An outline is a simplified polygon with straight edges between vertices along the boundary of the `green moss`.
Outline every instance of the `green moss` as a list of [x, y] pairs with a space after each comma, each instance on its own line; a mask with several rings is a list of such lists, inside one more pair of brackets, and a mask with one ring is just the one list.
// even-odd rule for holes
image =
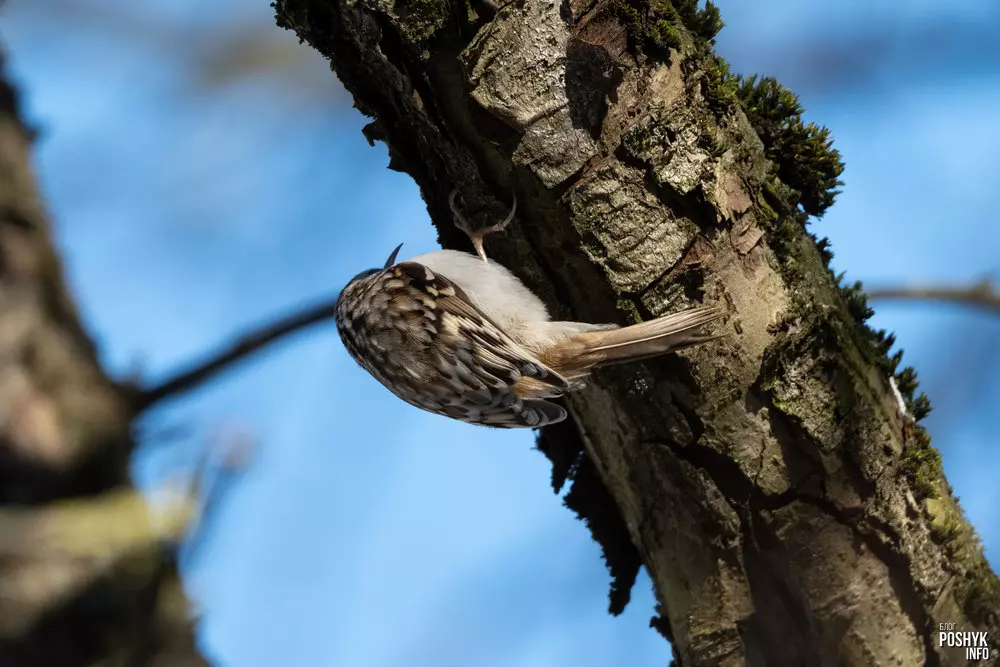
[[690, 25], [698, 14], [698, 0], [674, 0], [675, 7], [679, 16], [684, 23]]
[[763, 183], [763, 187], [761, 193], [763, 197], [774, 209], [781, 217], [795, 216], [797, 213], [797, 205], [799, 193], [775, 176]]
[[465, 20], [467, 24], [474, 25], [478, 23], [480, 19], [480, 16], [473, 4], [470, 0], [464, 0], [462, 8], [465, 14]]
[[828, 268], [834, 256], [834, 254], [831, 249], [831, 243], [829, 238], [825, 237], [817, 240], [815, 236], [813, 236], [818, 251], [825, 266]]
[[[739, 83], [737, 96], [764, 144], [767, 156], [774, 164], [773, 177], [763, 182], [755, 197], [758, 212], [792, 299], [786, 320], [796, 323], [793, 335], [779, 335], [765, 352], [758, 386], [770, 395], [775, 410], [791, 416], [801, 415], [804, 407], [782, 389], [790, 380], [796, 359], [813, 358], [826, 367], [830, 378], [845, 377], [852, 396], [859, 389], [872, 391], [869, 379], [873, 363], [894, 380], [910, 414], [918, 421], [931, 410], [927, 396], [917, 393], [917, 374], [911, 366], [899, 370], [903, 351], [892, 352], [896, 337], [886, 331], [873, 329], [867, 322], [873, 313], [860, 282], [843, 285], [843, 275], [837, 276], [828, 268], [833, 257], [828, 238], [818, 239], [804, 228], [810, 215], [821, 216], [834, 201], [843, 165], [826, 129], [801, 122], [803, 110], [796, 96], [773, 80], [751, 78]], [[942, 546], [946, 569], [954, 574], [954, 597], [967, 619], [978, 627], [1000, 635], [1000, 582], [985, 558], [979, 537], [968, 523], [944, 476], [941, 457], [921, 425], [907, 424], [908, 437], [900, 461], [900, 469], [915, 496], [932, 515], [931, 538]]]
[[[917, 374], [913, 367], [906, 367], [899, 374], [895, 376], [898, 388], [906, 403], [907, 409], [915, 420], [920, 420], [927, 416], [932, 409], [928, 398], [925, 393], [915, 394], [918, 387]], [[901, 352], [898, 357], [893, 357], [898, 361], [901, 357]]]
[[443, 0], [397, 0], [394, 6], [395, 21], [404, 39], [414, 46], [421, 45], [432, 37], [444, 26], [449, 14], [449, 4]]
[[[936, 521], [932, 521], [931, 528], [931, 537], [937, 544], [946, 545], [954, 545], [963, 532], [963, 526], [961, 521], [951, 513], [942, 513], [941, 519]], [[935, 502], [932, 498], [929, 502]]]
[[918, 427], [914, 430], [915, 438], [905, 446], [901, 462], [901, 471], [906, 475], [915, 496], [919, 501], [938, 497], [940, 491], [939, 486], [944, 474], [943, 472], [941, 455], [931, 443], [929, 437], [922, 428]]
[[778, 214], [768, 202], [763, 193], [759, 193], [756, 198], [757, 202], [758, 210], [761, 214], [760, 219], [766, 226], [773, 227], [777, 222], [779, 218]]
[[796, 95], [778, 83], [776, 79], [769, 77], [759, 79], [756, 75], [741, 80], [739, 94], [747, 113], [767, 131], [769, 135], [776, 133], [784, 121], [791, 117], [801, 115], [804, 111], [800, 104]]
[[991, 635], [997, 633], [997, 610], [1000, 610], [1000, 580], [994, 573], [985, 557], [981, 544], [978, 544], [978, 553], [966, 558], [968, 566], [955, 586], [955, 596], [967, 618], [980, 627], [991, 627]]
[[851, 315], [859, 324], [863, 324], [874, 315], [874, 311], [870, 307], [867, 301], [867, 297], [863, 289], [862, 283], [858, 281], [848, 286], [841, 286], [841, 284], [844, 274], [840, 274], [835, 279], [835, 283], [839, 286], [846, 303], [848, 311]]
[[651, 43], [662, 50], [677, 49], [681, 47], [681, 34], [674, 24], [667, 20], [661, 19], [656, 21], [649, 27], [647, 36]]
[[843, 182], [839, 180], [844, 168], [839, 151], [833, 148], [829, 130], [813, 123], [805, 124], [800, 117], [804, 110], [795, 95], [771, 77], [739, 79], [738, 94], [748, 118], [764, 144], [768, 158], [775, 162], [778, 175], [784, 183], [799, 192], [799, 203], [809, 215], [820, 216], [833, 204]]
[[739, 86], [739, 77], [731, 73], [728, 63], [723, 59], [710, 53], [705, 71], [707, 80], [706, 81], [705, 96], [715, 111], [726, 110], [736, 103]]
[[835, 149], [828, 129], [811, 123], [805, 126], [801, 119], [793, 118], [788, 123], [787, 130], [781, 137], [779, 152], [782, 161], [779, 172], [787, 182], [802, 193], [801, 205], [809, 215], [820, 216], [833, 204], [843, 182], [839, 178], [845, 168], [839, 152]]
[[635, 303], [628, 299], [622, 298], [617, 301], [616, 305], [618, 310], [623, 313], [625, 319], [628, 324], [637, 324], [643, 321], [643, 319]]
[[918, 421], [921, 420], [931, 412], [932, 408], [928, 397], [923, 392], [914, 398], [907, 404], [907, 408], [914, 419]]
[[702, 132], [698, 138], [698, 146], [703, 149], [711, 156], [717, 158], [721, 157], [730, 148], [717, 127], [713, 126], [711, 127], [704, 127]]
[[[843, 284], [844, 274], [834, 275], [828, 266], [832, 256], [828, 239], [818, 240], [804, 229], [806, 214], [795, 206], [797, 193], [777, 177], [765, 182], [757, 197], [769, 244], [779, 261], [783, 277], [791, 289], [793, 311], [797, 316], [815, 309], [816, 294], [821, 294], [827, 289], [816, 281], [816, 261], [822, 262], [845, 311], [850, 314], [850, 321], [836, 322], [832, 314], [838, 312], [837, 308], [829, 309], [824, 326], [833, 334], [833, 344], [855, 346], [863, 355], [862, 363], [876, 364], [887, 376], [894, 376], [909, 413], [918, 422], [932, 410], [926, 394], [917, 394], [916, 372], [910, 367], [897, 374], [903, 355], [901, 350], [892, 353], [896, 338], [886, 330], [873, 328], [867, 323], [873, 314], [861, 283]], [[794, 109], [794, 98], [786, 98], [783, 104]]]
[[708, 46], [724, 25], [718, 7], [709, 0], [704, 9], [699, 10], [697, 1], [687, 0], [613, 0], [610, 6], [627, 30], [635, 46], [651, 55], [667, 56], [669, 49], [680, 49], [683, 43], [683, 28], [687, 28], [694, 37]]
[[613, 0], [609, 6], [611, 10], [625, 28], [634, 43], [642, 44], [645, 39], [643, 27], [643, 14], [634, 6], [625, 0]]
[[888, 375], [894, 375], [902, 357], [902, 350], [899, 350], [894, 354], [890, 356], [889, 352], [893, 346], [896, 340], [894, 334], [890, 333], [883, 329], [877, 330], [866, 327], [870, 333], [870, 342], [879, 361], [880, 368]]
[[768, 240], [781, 265], [786, 281], [792, 281], [800, 274], [799, 267], [801, 250], [796, 250], [803, 240], [805, 215], [796, 208], [798, 193], [786, 185], [779, 178], [775, 177], [764, 183], [758, 199], [762, 207], [762, 219], [766, 224], [765, 228], [768, 232]]
[[710, 0], [706, 4], [704, 9], [698, 10], [698, 0], [673, 0], [673, 6], [680, 21], [696, 35], [706, 40], [710, 40], [714, 38], [724, 25], [718, 7]]
[[688, 23], [694, 33], [705, 40], [712, 41], [725, 25], [722, 19], [718, 7], [710, 0], [707, 1], [705, 8], [701, 11], [696, 13], [692, 19]]
[[890, 356], [891, 350], [896, 341], [895, 336], [883, 329], [876, 330], [868, 325], [867, 322], [875, 313], [870, 307], [861, 282], [856, 282], [850, 285], [842, 285], [844, 273], [834, 276], [834, 283], [843, 297], [848, 311], [852, 317], [860, 326], [860, 333], [870, 357], [886, 375], [892, 376], [896, 379], [897, 388], [902, 396], [908, 412], [917, 422], [927, 416], [931, 410], [929, 399], [924, 393], [915, 394], [918, 387], [916, 370], [911, 367], [904, 368], [900, 373], [896, 372], [902, 359], [903, 351], [898, 350]]
[[653, 143], [653, 134], [647, 124], [639, 122], [635, 124], [624, 133], [621, 139], [621, 147], [632, 157], [641, 160], [647, 155]]
[[649, 3], [638, 0], [613, 0], [611, 7], [632, 38], [633, 45], [646, 52], [665, 57], [670, 49], [680, 49], [682, 42], [680, 28], [680, 19], [674, 6], [669, 0], [653, 0]]
[[954, 575], [954, 597], [967, 619], [978, 627], [987, 630], [991, 635], [1000, 633], [1000, 618], [996, 615], [1000, 605], [1000, 581], [989, 566], [980, 538], [969, 523], [956, 498], [948, 488], [948, 493], [942, 493], [938, 498], [930, 498], [925, 501], [925, 507], [931, 522], [930, 532], [932, 540], [943, 547], [945, 558], [944, 565], [947, 571]]
[[[844, 286], [842, 276], [834, 276], [828, 269], [833, 256], [828, 238], [819, 239], [805, 230], [809, 215], [820, 215], [834, 202], [843, 165], [826, 129], [802, 123], [803, 108], [795, 95], [772, 78], [751, 77], [745, 80], [732, 74], [726, 61], [714, 55], [706, 42], [703, 54], [691, 60], [705, 75], [703, 91], [707, 102], [718, 116], [737, 101], [742, 104], [776, 169], [757, 194], [759, 217], [768, 234], [768, 243], [778, 258], [785, 281], [791, 288], [793, 313], [811, 312], [819, 337], [833, 345], [832, 349], [851, 350], [849, 363], [860, 377], [867, 365], [876, 364], [888, 375], [894, 376], [902, 358], [902, 350], [890, 355], [896, 338], [884, 330], [877, 330], [866, 324], [873, 314], [860, 281]], [[648, 13], [622, 0], [621, 10], [637, 30], [647, 29], [646, 38], [656, 43], [658, 31], [648, 32], [650, 16], [669, 22], [674, 27], [682, 23], [704, 38], [708, 32], [695, 30], [698, 20], [722, 26], [714, 4], [699, 12], [696, 2], [657, 0], [647, 7]], [[639, 124], [622, 137], [622, 148], [633, 157], [647, 156], [655, 142], [656, 131]], [[910, 414], [919, 421], [931, 410], [926, 395], [915, 395], [916, 383], [909, 381], [911, 369], [896, 379]], [[708, 129], [699, 142], [709, 153], [718, 157], [726, 146]], [[833, 308], [816, 308], [818, 297]], [[834, 289], [820, 277], [825, 274], [831, 277]]]

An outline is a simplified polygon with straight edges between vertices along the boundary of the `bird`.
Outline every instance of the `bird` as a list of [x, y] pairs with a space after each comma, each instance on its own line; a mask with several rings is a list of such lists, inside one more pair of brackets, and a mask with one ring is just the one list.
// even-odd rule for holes
[[607, 365], [643, 360], [719, 337], [699, 333], [702, 327], [725, 315], [717, 306], [701, 306], [627, 326], [552, 320], [544, 302], [508, 269], [485, 255], [482, 237], [504, 230], [514, 217], [517, 198], [504, 222], [474, 230], [455, 203], [456, 190], [448, 197], [455, 225], [469, 236], [477, 254], [447, 249], [437, 250], [396, 262], [402, 243], [394, 249], [382, 267], [360, 272], [341, 291], [334, 307], [337, 330], [347, 351], [358, 364], [397, 397], [422, 410], [467, 423], [496, 428], [539, 428], [566, 420], [568, 410], [552, 400], [580, 389], [593, 370]]

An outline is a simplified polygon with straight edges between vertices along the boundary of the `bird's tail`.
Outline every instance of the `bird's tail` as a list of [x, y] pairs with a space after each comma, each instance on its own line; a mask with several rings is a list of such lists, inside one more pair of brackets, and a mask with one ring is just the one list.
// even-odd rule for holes
[[619, 328], [603, 327], [571, 333], [547, 350], [543, 362], [564, 377], [570, 380], [584, 376], [596, 367], [651, 358], [720, 337], [716, 335], [707, 335], [700, 332], [701, 327], [723, 316], [724, 310], [710, 305], [663, 316], [653, 320]]

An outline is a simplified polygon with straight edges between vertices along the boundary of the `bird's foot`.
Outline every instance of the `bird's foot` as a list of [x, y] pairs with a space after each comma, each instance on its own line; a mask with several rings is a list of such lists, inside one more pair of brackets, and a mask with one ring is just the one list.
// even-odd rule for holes
[[478, 255], [484, 262], [489, 263], [483, 247], [483, 238], [488, 234], [504, 231], [513, 219], [517, 208], [516, 194], [511, 209], [508, 215], [502, 222], [479, 229], [473, 229], [470, 223], [459, 210], [455, 201], [458, 194], [458, 190], [453, 190], [449, 196], [449, 206], [454, 216], [454, 225], [469, 237]]

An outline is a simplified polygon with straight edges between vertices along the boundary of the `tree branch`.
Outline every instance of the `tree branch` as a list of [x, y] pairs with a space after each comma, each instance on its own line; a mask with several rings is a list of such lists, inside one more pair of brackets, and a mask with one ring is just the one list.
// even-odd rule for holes
[[919, 286], [888, 288], [870, 290], [866, 293], [870, 299], [895, 300], [925, 300], [949, 302], [979, 307], [1000, 313], [1000, 295], [989, 280], [984, 280], [976, 284], [966, 287], [947, 287]]
[[196, 388], [231, 366], [269, 345], [310, 326], [334, 317], [336, 300], [328, 300], [280, 318], [269, 324], [253, 329], [202, 361], [194, 364], [158, 385], [138, 391], [132, 402], [137, 415], [159, 401]]

